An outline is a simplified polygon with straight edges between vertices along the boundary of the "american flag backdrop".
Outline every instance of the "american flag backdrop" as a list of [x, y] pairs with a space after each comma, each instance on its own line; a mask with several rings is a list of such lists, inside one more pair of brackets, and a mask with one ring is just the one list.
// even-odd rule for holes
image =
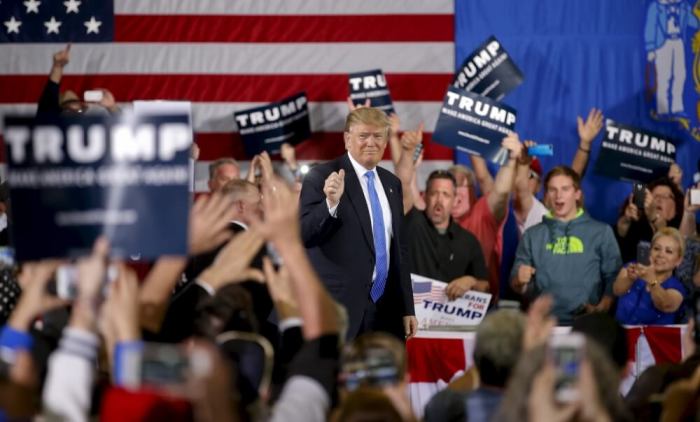
[[[156, 99], [192, 101], [195, 138], [201, 150], [198, 178], [206, 178], [206, 162], [226, 156], [247, 160], [233, 120], [233, 111], [254, 107], [305, 91], [309, 100], [313, 137], [296, 148], [299, 160], [326, 160], [343, 153], [342, 127], [347, 109], [348, 73], [380, 68], [384, 71], [403, 129], [412, 129], [422, 120], [430, 131], [434, 128], [441, 101], [454, 73], [454, 0], [137, 0], [50, 0], [0, 0], [0, 115], [17, 112], [33, 113], [50, 68], [52, 55], [68, 41], [73, 41], [70, 64], [66, 65], [62, 88], [78, 92], [99, 87], [110, 89], [120, 103]], [[429, 132], [426, 137], [425, 161], [452, 160], [452, 150], [431, 143]]]

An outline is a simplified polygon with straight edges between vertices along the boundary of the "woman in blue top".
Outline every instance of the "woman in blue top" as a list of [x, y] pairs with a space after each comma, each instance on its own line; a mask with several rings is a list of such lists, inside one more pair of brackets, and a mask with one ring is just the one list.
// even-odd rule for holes
[[684, 241], [677, 229], [668, 227], [656, 231], [652, 239], [650, 258], [650, 265], [646, 266], [635, 262], [629, 264], [619, 272], [613, 286], [613, 293], [619, 297], [616, 315], [616, 319], [623, 324], [630, 325], [656, 325], [675, 324], [680, 315], [682, 303], [687, 295], [687, 291], [681, 282], [673, 275], [673, 271], [680, 265], [684, 254]]

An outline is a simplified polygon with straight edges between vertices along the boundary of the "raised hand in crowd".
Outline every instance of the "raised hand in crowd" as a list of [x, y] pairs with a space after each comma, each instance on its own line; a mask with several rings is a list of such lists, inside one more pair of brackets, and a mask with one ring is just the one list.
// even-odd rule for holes
[[275, 269], [269, 257], [263, 258], [263, 267], [265, 278], [265, 282], [279, 317], [281, 321], [288, 318], [294, 318], [299, 316], [299, 309], [297, 301], [292, 290], [289, 272], [284, 265], [280, 266], [279, 271]]
[[189, 251], [190, 255], [195, 255], [210, 251], [231, 238], [232, 234], [228, 229], [228, 225], [233, 216], [234, 210], [230, 199], [226, 195], [218, 194], [207, 196], [203, 196], [199, 197], [193, 206], [190, 213], [189, 226]]
[[48, 292], [47, 287], [48, 283], [52, 280], [55, 272], [62, 262], [57, 260], [47, 260], [38, 262], [23, 264], [22, 271], [19, 276], [19, 282], [23, 289], [19, 300], [8, 322], [8, 326], [18, 331], [27, 332], [30, 330], [32, 324], [38, 316], [52, 309], [62, 306], [68, 305], [68, 302], [53, 295]]
[[700, 211], [700, 205], [691, 203], [691, 190], [696, 189], [700, 189], [700, 182], [688, 189], [684, 199], [684, 213], [680, 223], [679, 230], [683, 236], [688, 237], [697, 236], [696, 213]]
[[65, 48], [55, 53], [53, 57], [52, 65], [49, 77], [52, 82], [56, 83], [60, 83], [63, 75], [63, 70], [65, 66], [69, 63], [70, 59], [70, 54], [71, 44], [67, 44]]
[[91, 395], [95, 372], [94, 368], [100, 341], [96, 333], [100, 305], [107, 272], [109, 245], [105, 238], [101, 237], [95, 241], [92, 252], [89, 256], [79, 259], [77, 263], [77, 296], [74, 301], [68, 327], [64, 330], [59, 349], [53, 352], [49, 360], [47, 375], [43, 395], [43, 404], [45, 411], [51, 416], [62, 420], [87, 421], [91, 405]]
[[390, 124], [389, 145], [392, 161], [395, 167], [397, 165], [401, 155], [402, 150], [399, 132], [400, 132], [400, 119], [397, 113], [391, 113], [389, 116]]
[[263, 187], [263, 197], [264, 221], [259, 221], [254, 224], [254, 229], [272, 243], [284, 261], [291, 283], [293, 295], [297, 302], [304, 324], [303, 330], [305, 339], [316, 338], [323, 334], [338, 332], [338, 324], [334, 301], [330, 297], [318, 278], [307, 257], [301, 239], [299, 212], [298, 208], [288, 206], [293, 202], [295, 195], [283, 181], [274, 178], [269, 184]]
[[2, 330], [2, 337], [11, 336], [16, 339], [23, 337], [24, 341], [11, 346], [4, 344], [0, 363], [10, 365], [8, 375], [9, 379], [18, 385], [27, 388], [33, 388], [37, 382], [37, 376], [34, 361], [30, 354], [31, 350], [31, 340], [30, 331], [35, 320], [44, 313], [58, 307], [65, 306], [68, 302], [49, 293], [46, 286], [53, 278], [56, 270], [61, 262], [56, 260], [46, 260], [38, 262], [24, 264], [20, 278], [23, 289], [18, 303], [11, 315], [6, 327]]
[[644, 203], [644, 209], [640, 210], [634, 202], [633, 194], [631, 194], [628, 199], [623, 213], [618, 220], [616, 226], [618, 236], [623, 238], [626, 237], [632, 223], [640, 220], [642, 216], [642, 211], [650, 223], [656, 220], [656, 209], [653, 196], [649, 190], [645, 188]]
[[78, 328], [88, 331], [95, 331], [97, 328], [96, 324], [98, 315], [97, 313], [102, 297], [104, 282], [107, 272], [109, 244], [105, 237], [100, 237], [95, 241], [91, 255], [78, 260], [76, 265], [78, 277], [77, 282], [77, 297], [74, 302], [69, 325]]
[[117, 264], [117, 274], [116, 279], [112, 282], [104, 305], [102, 310], [103, 314], [103, 321], [108, 328], [114, 335], [115, 341], [134, 341], [140, 339], [141, 335], [139, 323], [139, 285], [138, 278], [135, 272], [122, 263]]
[[417, 184], [417, 169], [422, 160], [422, 152], [415, 161], [414, 158], [417, 146], [422, 143], [423, 137], [424, 124], [421, 122], [415, 131], [404, 131], [400, 139], [401, 152], [398, 161], [395, 166], [395, 172], [402, 184], [404, 213], [407, 213], [414, 207], [421, 210], [425, 208], [425, 204], [420, 194]]
[[[193, 256], [209, 252], [230, 239], [233, 234], [228, 228], [229, 223], [233, 217], [235, 211], [230, 199], [226, 196], [219, 193], [199, 197], [190, 211], [189, 226], [189, 255]], [[181, 275], [187, 264], [187, 259], [183, 257], [173, 257], [163, 256], [158, 259], [146, 277], [141, 287], [140, 294], [141, 311], [140, 316], [142, 327], [154, 333], [159, 331], [168, 307], [169, 299], [174, 288], [181, 279]]]
[[286, 142], [281, 145], [280, 154], [284, 162], [290, 170], [296, 177], [298, 180], [298, 171], [299, 167], [298, 163], [296, 159], [296, 154], [294, 146]]
[[579, 400], [568, 403], [558, 403], [555, 399], [555, 387], [557, 375], [555, 366], [551, 361], [546, 360], [540, 372], [536, 374], [532, 382], [532, 387], [528, 399], [528, 411], [527, 420], [533, 422], [537, 421], [560, 422], [566, 422], [575, 420], [575, 416], [584, 404]]
[[669, 168], [667, 176], [682, 192], [683, 189], [682, 182], [683, 172], [682, 168], [676, 163], [674, 161]]
[[258, 164], [260, 168], [260, 173], [262, 182], [266, 183], [270, 181], [274, 175], [274, 171], [271, 159], [269, 155], [265, 150], [259, 156]]
[[528, 421], [553, 421], [557, 422], [574, 421], [599, 422], [609, 422], [613, 420], [602, 402], [596, 383], [594, 369], [589, 357], [584, 357], [580, 362], [578, 379], [575, 386], [579, 393], [579, 398], [570, 402], [558, 402], [555, 398], [555, 391], [557, 379], [556, 368], [551, 359], [546, 359], [542, 369], [534, 378], [528, 401]]
[[516, 174], [514, 184], [514, 209], [515, 215], [519, 222], [525, 222], [534, 202], [533, 200], [536, 190], [531, 187], [531, 170], [530, 166], [532, 162], [532, 158], [528, 153], [528, 149], [537, 145], [537, 143], [531, 140], [525, 140], [523, 143], [523, 151], [517, 159], [517, 163]]
[[213, 263], [201, 273], [198, 279], [200, 283], [205, 283], [215, 290], [218, 290], [226, 284], [252, 280], [263, 282], [264, 278], [263, 274], [257, 269], [249, 268], [250, 263], [257, 254], [260, 248], [263, 244], [263, 238], [259, 232], [255, 230], [245, 230], [236, 235], [219, 253]]
[[261, 154], [255, 155], [251, 161], [246, 178], [250, 183], [257, 184], [257, 178], [259, 175], [261, 183], [265, 183], [271, 179], [274, 174], [274, 170], [272, 164], [269, 154], [264, 150]]
[[103, 336], [105, 347], [110, 364], [109, 368], [114, 368], [114, 351], [117, 344], [125, 342], [133, 342], [141, 340], [139, 285], [138, 278], [135, 272], [122, 263], [118, 263], [116, 278], [110, 285], [106, 299], [102, 307], [99, 324], [99, 329]]
[[100, 106], [106, 109], [111, 113], [119, 112], [119, 108], [113, 95], [110, 91], [104, 88], [96, 88], [94, 89], [102, 92], [102, 98], [96, 103]]
[[501, 146], [509, 151], [508, 160], [501, 166], [496, 175], [495, 181], [492, 179], [485, 162], [483, 158], [472, 156], [472, 162], [479, 184], [487, 198], [488, 206], [496, 221], [500, 223], [504, 219], [506, 215], [509, 197], [512, 191], [516, 173], [516, 164], [517, 160], [523, 153], [523, 146], [517, 133], [512, 132], [502, 140]]
[[579, 145], [571, 166], [573, 170], [577, 172], [582, 178], [585, 173], [589, 160], [591, 151], [592, 143], [602, 128], [604, 119], [602, 112], [598, 109], [592, 107], [585, 121], [579, 116], [577, 116], [577, 129], [579, 137]]
[[557, 321], [555, 317], [551, 315], [551, 311], [553, 304], [553, 298], [549, 295], [542, 295], [537, 298], [530, 306], [527, 313], [526, 323], [523, 333], [523, 351], [531, 350], [543, 345], [547, 342], [552, 333]]

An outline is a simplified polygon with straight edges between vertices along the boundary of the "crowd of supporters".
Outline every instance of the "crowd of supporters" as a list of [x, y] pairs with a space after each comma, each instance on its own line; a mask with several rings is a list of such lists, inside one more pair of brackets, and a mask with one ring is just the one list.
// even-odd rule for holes
[[[68, 263], [54, 259], [3, 266], [0, 272], [0, 420], [26, 420], [39, 416], [49, 420], [139, 420], [417, 421], [409, 399], [405, 341], [415, 335], [415, 327], [405, 319], [405, 336], [365, 325], [367, 316], [343, 303], [307, 250], [318, 240], [304, 236], [301, 201], [312, 187], [291, 145], [284, 144], [277, 164], [266, 152], [252, 158], [246, 175], [233, 157], [222, 157], [210, 164], [209, 193], [200, 195], [191, 206], [188, 228], [189, 240], [188, 257], [163, 256], [151, 264], [111, 259], [108, 239], [96, 239], [91, 254], [74, 262], [77, 290], [71, 301], [56, 296], [56, 272]], [[591, 148], [602, 126], [603, 114], [596, 109], [578, 122], [579, 148], [570, 166], [562, 164], [546, 172], [527, 150], [536, 143], [511, 134], [502, 140], [509, 157], [494, 176], [481, 157], [471, 156], [471, 167], [456, 166], [432, 172], [423, 186], [416, 174], [423, 158], [414, 152], [422, 140], [422, 125], [412, 121], [416, 130], [401, 130], [398, 115], [389, 116], [368, 107], [350, 104], [345, 144], [352, 155], [356, 126], [379, 128], [362, 142], [389, 148], [404, 214], [401, 223], [408, 258], [400, 269], [446, 282], [446, 295], [452, 300], [473, 289], [493, 294], [492, 309], [477, 328], [473, 367], [432, 398], [421, 415], [426, 421], [489, 420], [569, 421], [642, 420], [698, 420], [700, 416], [700, 335], [695, 325], [700, 307], [700, 242], [695, 218], [700, 206], [691, 204], [688, 186], [682, 186], [682, 169], [673, 164], [667, 176], [646, 185], [641, 203], [624, 197], [617, 222], [597, 222], [587, 213], [581, 185]], [[619, 386], [631, 368], [623, 325], [686, 324], [683, 363], [650, 367], [624, 397]], [[85, 104], [73, 93], [60, 93], [61, 72], [70, 59], [69, 47], [55, 54], [51, 72], [39, 104], [38, 114], [81, 114], [96, 108], [119, 114], [115, 99], [106, 89], [99, 104]], [[565, 325], [585, 339], [574, 380], [575, 398], [563, 400], [558, 394], [562, 384], [552, 341], [556, 325]], [[322, 212], [331, 235], [340, 230], [338, 203], [348, 176], [340, 169], [319, 180]], [[500, 277], [504, 224], [512, 208], [521, 234], [515, 260], [507, 280]], [[0, 192], [0, 242], [12, 245], [7, 233], [12, 222], [6, 185]], [[499, 309], [499, 299], [506, 296], [519, 302], [521, 310]], [[639, 247], [648, 241], [648, 260], [640, 261]], [[382, 270], [372, 263], [373, 277]]]

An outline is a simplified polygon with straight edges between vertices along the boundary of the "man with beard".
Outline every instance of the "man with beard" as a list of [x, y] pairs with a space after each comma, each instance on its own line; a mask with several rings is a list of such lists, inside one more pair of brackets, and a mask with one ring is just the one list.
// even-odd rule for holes
[[443, 170], [436, 170], [430, 174], [426, 183], [425, 203], [427, 208], [422, 212], [412, 207], [405, 216], [406, 226], [408, 230], [409, 252], [411, 259], [411, 272], [417, 274], [449, 283], [445, 291], [450, 300], [460, 297], [469, 290], [489, 292], [488, 274], [479, 242], [473, 234], [462, 228], [452, 220], [451, 215], [456, 195], [456, 181], [452, 174]]

